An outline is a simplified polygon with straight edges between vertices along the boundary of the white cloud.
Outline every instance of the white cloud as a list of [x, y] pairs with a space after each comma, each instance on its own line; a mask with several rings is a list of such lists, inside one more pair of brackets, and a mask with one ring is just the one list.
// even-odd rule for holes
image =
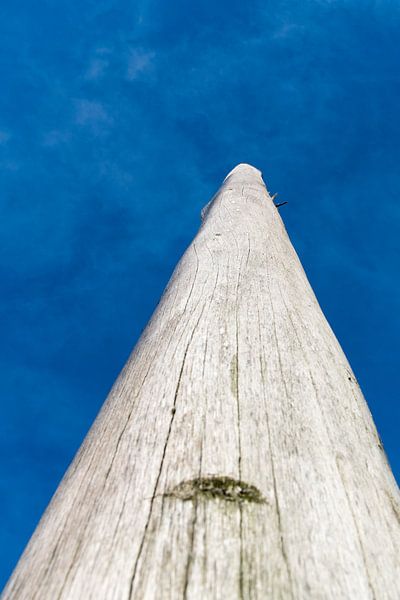
[[87, 99], [81, 99], [76, 101], [76, 122], [81, 125], [89, 124], [90, 125], [111, 123], [112, 119], [108, 114], [102, 103], [96, 101], [92, 101]]
[[151, 66], [152, 60], [154, 57], [154, 52], [143, 51], [138, 49], [132, 49], [129, 54], [126, 75], [127, 81], [132, 81], [138, 77], [139, 75], [148, 70]]
[[87, 70], [85, 74], [85, 79], [91, 81], [95, 81], [100, 79], [104, 74], [109, 64], [109, 60], [102, 58], [96, 58], [91, 60]]

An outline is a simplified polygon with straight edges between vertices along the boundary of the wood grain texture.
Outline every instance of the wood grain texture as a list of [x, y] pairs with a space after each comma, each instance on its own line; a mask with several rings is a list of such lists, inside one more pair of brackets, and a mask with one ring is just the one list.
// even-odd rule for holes
[[[203, 225], [176, 268], [156, 310], [38, 526], [4, 592], [3, 600], [157, 599], [354, 599], [397, 600], [400, 596], [400, 558], [399, 493], [364, 398], [347, 361], [318, 304], [259, 171], [248, 165], [238, 165], [227, 177], [218, 193], [203, 211]], [[199, 486], [224, 478], [258, 488], [262, 501], [240, 501], [233, 495], [243, 493], [238, 483], [232, 497], [202, 492]], [[196, 479], [196, 493], [186, 492]]]

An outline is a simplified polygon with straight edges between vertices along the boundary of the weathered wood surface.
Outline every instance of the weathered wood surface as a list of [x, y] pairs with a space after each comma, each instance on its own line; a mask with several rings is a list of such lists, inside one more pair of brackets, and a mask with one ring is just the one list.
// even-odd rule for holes
[[[109, 599], [344, 599], [400, 599], [400, 569], [399, 494], [368, 409], [349, 364], [320, 309], [259, 171], [248, 165], [238, 165], [203, 212], [204, 224], [178, 265], [158, 307], [37, 528], [4, 593], [4, 600]], [[256, 496], [245, 484], [255, 486], [263, 498]], [[235, 487], [230, 479], [246, 482]], [[219, 478], [182, 483], [214, 476]]]

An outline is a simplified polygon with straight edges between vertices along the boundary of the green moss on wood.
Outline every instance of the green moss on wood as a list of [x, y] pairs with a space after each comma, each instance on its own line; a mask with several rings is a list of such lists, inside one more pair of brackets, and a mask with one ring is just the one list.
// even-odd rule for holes
[[254, 486], [241, 481], [224, 476], [216, 476], [212, 477], [197, 478], [192, 480], [185, 481], [179, 484], [164, 496], [174, 497], [184, 501], [202, 498], [209, 500], [214, 499], [219, 499], [231, 502], [241, 503], [246, 502], [259, 503], [265, 503], [265, 500], [259, 490]]

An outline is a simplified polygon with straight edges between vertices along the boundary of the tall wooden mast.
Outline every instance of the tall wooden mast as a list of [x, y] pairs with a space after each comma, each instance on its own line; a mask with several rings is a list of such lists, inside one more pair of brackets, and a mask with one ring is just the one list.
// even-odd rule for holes
[[202, 226], [178, 265], [156, 310], [38, 526], [6, 588], [3, 599], [78, 600], [181, 599], [365, 599], [394, 600], [400, 598], [400, 558], [399, 494], [369, 411], [353, 373], [318, 304], [272, 200], [257, 169], [241, 163], [226, 178], [220, 190], [203, 212]]

